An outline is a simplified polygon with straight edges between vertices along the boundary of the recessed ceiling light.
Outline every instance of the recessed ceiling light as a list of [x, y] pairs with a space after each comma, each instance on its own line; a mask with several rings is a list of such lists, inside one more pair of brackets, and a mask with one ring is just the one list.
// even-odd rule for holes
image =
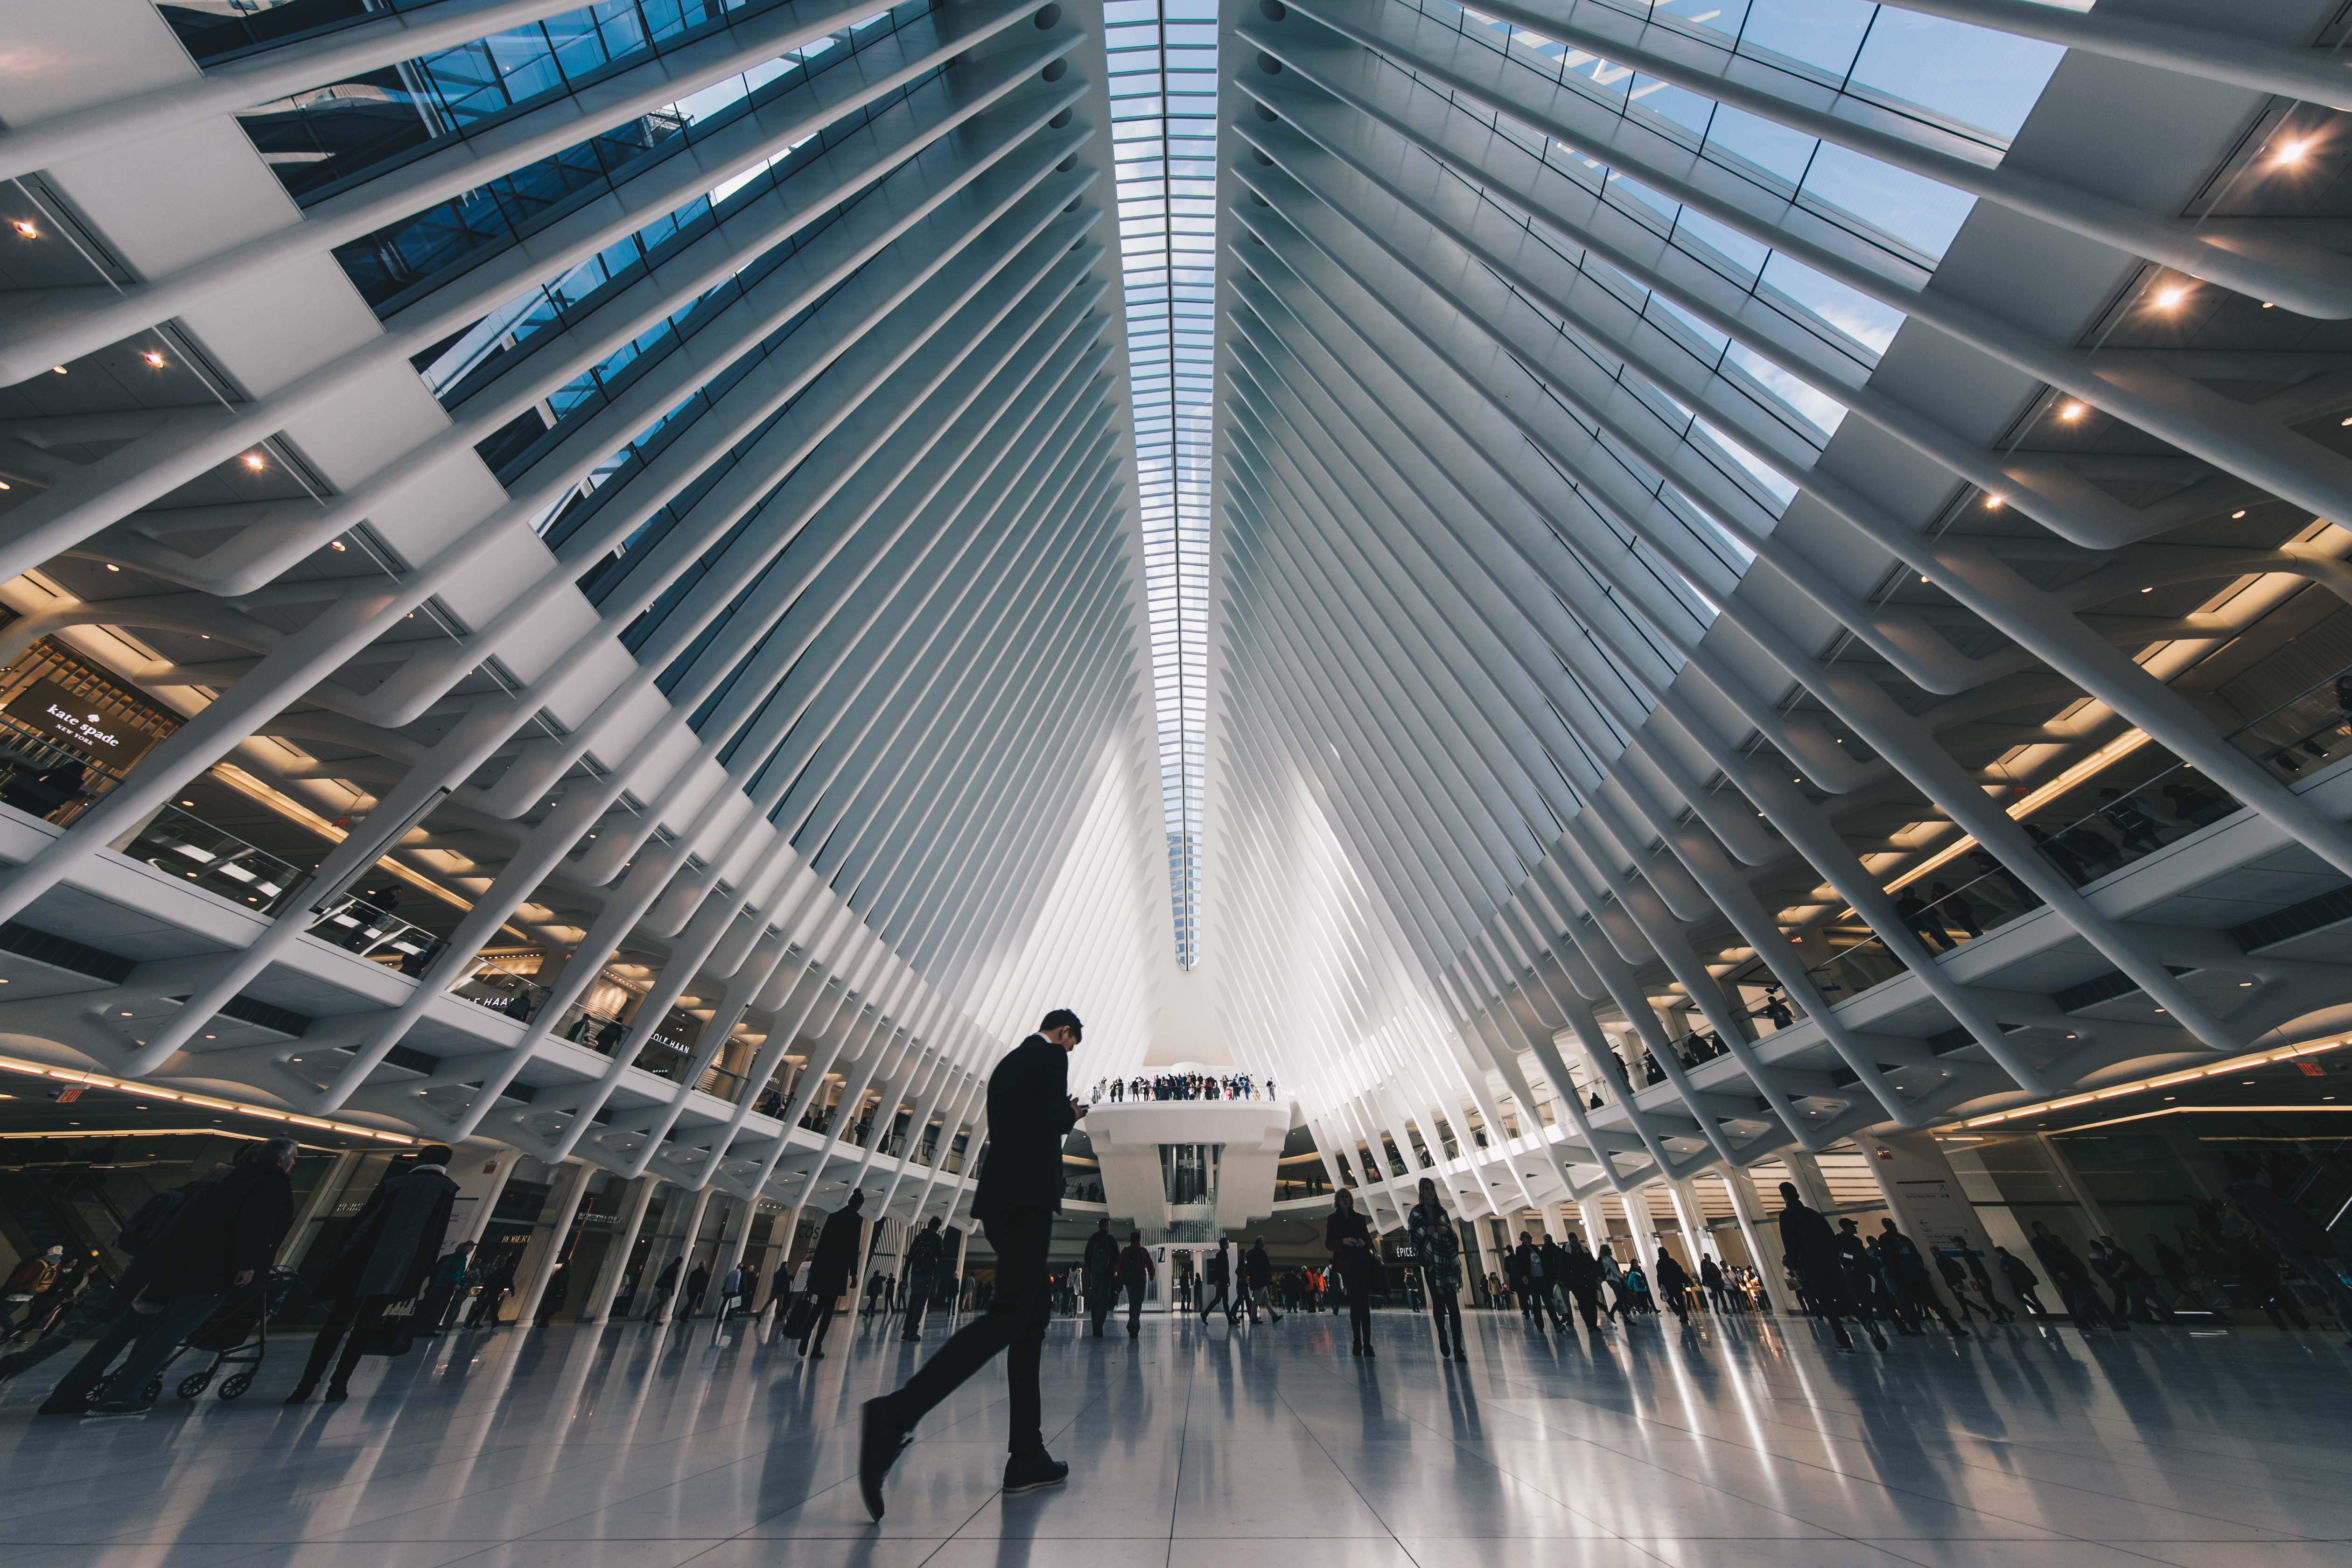
[[2231, 514], [2232, 520], [2241, 520], [2244, 518], [2248, 515], [2245, 510], [2242, 509], [2235, 511]]
[[1997, 495], [1988, 494], [1985, 499], [1983, 503], [1985, 510], [2000, 510], [2003, 504], [2002, 498]]
[[2156, 301], [2159, 307], [2169, 310], [2177, 307], [2183, 302], [2187, 294], [2187, 289], [2179, 287], [2171, 287], [2159, 291], [2156, 297]]
[[117, 564], [110, 563], [105, 565], [106, 570], [110, 573], [120, 573], [121, 567]]
[[141, 355], [144, 362], [152, 367], [163, 367], [166, 363], [163, 355], [154, 351], [146, 351]]
[[2085, 411], [2085, 405], [2079, 403], [2067, 403], [2059, 409], [2059, 417], [2063, 420], [2071, 422], [2079, 419]]
[[2310, 139], [2299, 139], [2284, 143], [2280, 149], [2277, 155], [2278, 162], [2289, 163], [2300, 162], [2310, 150]]
[[61, 375], [68, 374], [67, 367], [61, 365], [52, 366], [52, 373]]
[[40, 236], [37, 226], [31, 221], [20, 219], [13, 222], [12, 226], [20, 237], [26, 238], [37, 238]]
[[245, 455], [242, 460], [244, 464], [249, 470], [259, 471], [266, 466], [265, 458], [257, 453], [249, 453]]

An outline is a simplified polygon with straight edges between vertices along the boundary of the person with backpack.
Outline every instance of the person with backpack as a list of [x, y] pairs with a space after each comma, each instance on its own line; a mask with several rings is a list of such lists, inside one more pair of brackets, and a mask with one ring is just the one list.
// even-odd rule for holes
[[[1852, 1352], [1854, 1344], [1842, 1320], [1847, 1299], [1844, 1265], [1835, 1232], [1822, 1214], [1804, 1203], [1793, 1183], [1782, 1182], [1778, 1189], [1784, 1204], [1777, 1222], [1786, 1264], [1817, 1314], [1827, 1321], [1841, 1350]], [[1873, 1323], [1870, 1333], [1878, 1348], [1885, 1349], [1884, 1339]]]
[[[292, 1138], [279, 1137], [248, 1146], [243, 1161], [201, 1192], [189, 1194], [169, 1226], [140, 1253], [141, 1279], [135, 1288], [117, 1288], [128, 1309], [57, 1384], [40, 1409], [43, 1414], [140, 1415], [151, 1408], [144, 1388], [187, 1334], [204, 1323], [233, 1290], [243, 1290], [268, 1271], [294, 1214], [289, 1173], [299, 1148]], [[125, 1345], [130, 1347], [102, 1401], [91, 1402], [91, 1392]]]
[[1131, 1230], [1129, 1241], [1120, 1254], [1119, 1269], [1122, 1288], [1128, 1301], [1128, 1337], [1132, 1341], [1139, 1336], [1140, 1317], [1148, 1284], [1156, 1275], [1156, 1267], [1147, 1248], [1141, 1244], [1141, 1230]]
[[1996, 1262], [2011, 1289], [2034, 1316], [2044, 1317], [2052, 1315], [2035, 1293], [2042, 1281], [2030, 1266], [1997, 1243], [1994, 1248]]
[[1275, 1300], [1273, 1267], [1263, 1239], [1254, 1239], [1241, 1260], [1241, 1273], [1244, 1300], [1249, 1307], [1252, 1321], [1255, 1323], [1258, 1305], [1262, 1300], [1271, 1322], [1278, 1322], [1282, 1315]]
[[1969, 1337], [1969, 1331], [1955, 1320], [1936, 1290], [1927, 1264], [1915, 1242], [1899, 1229], [1892, 1217], [1883, 1217], [1878, 1247], [1890, 1277], [1899, 1309], [1917, 1318], [1932, 1312], [1956, 1338]]
[[465, 1240], [436, 1262], [427, 1289], [415, 1315], [416, 1333], [435, 1336], [445, 1331], [472, 1269], [470, 1261], [477, 1244]]
[[0, 1296], [0, 1337], [14, 1332], [16, 1314], [52, 1289], [64, 1264], [64, 1247], [53, 1244], [47, 1249], [24, 1259], [9, 1276]]
[[1601, 1300], [1602, 1270], [1598, 1259], [1577, 1233], [1570, 1231], [1564, 1245], [1563, 1281], [1573, 1298], [1588, 1332], [1598, 1332], [1603, 1304]]
[[828, 1215], [822, 1226], [808, 1270], [806, 1290], [814, 1309], [806, 1337], [801, 1342], [800, 1355], [809, 1359], [823, 1358], [822, 1347], [833, 1316], [836, 1300], [848, 1290], [865, 1236], [862, 1189], [852, 1189], [843, 1208]]
[[1110, 1221], [1107, 1216], [1098, 1219], [1097, 1226], [1086, 1242], [1082, 1262], [1093, 1337], [1100, 1337], [1117, 1292], [1117, 1270], [1119, 1249], [1110, 1231]]
[[2128, 1324], [2109, 1313], [2083, 1260], [2042, 1221], [2034, 1221], [2032, 1226], [2031, 1246], [2062, 1298], [2077, 1328], [2086, 1332], [2104, 1322], [2121, 1331], [2127, 1330]]
[[[909, 1241], [906, 1256], [910, 1287], [902, 1322], [901, 1341], [919, 1341], [926, 1312], [931, 1303], [945, 1255], [940, 1216], [935, 1215]], [[1099, 1334], [1099, 1316], [1096, 1331]]]
[[2224, 1155], [2230, 1196], [2243, 1215], [2289, 1265], [2304, 1275], [2335, 1309], [2340, 1325], [2352, 1336], [2352, 1288], [2345, 1282], [2344, 1256], [2327, 1226], [2272, 1186], [2269, 1171], [2249, 1154], [2232, 1152]]
[[1421, 1268], [1423, 1284], [1436, 1333], [1438, 1357], [1467, 1362], [1458, 1298], [1461, 1279], [1459, 1235], [1440, 1199], [1433, 1179], [1423, 1176], [1418, 1184], [1418, 1201], [1407, 1216], [1408, 1233]]
[[681, 1256], [674, 1258], [657, 1275], [644, 1316], [647, 1322], [656, 1321], [662, 1310], [673, 1301], [685, 1260]]
[[1680, 1322], [1687, 1324], [1692, 1278], [1672, 1253], [1662, 1247], [1657, 1257], [1656, 1278], [1657, 1292]]
[[132, 1259], [121, 1278], [109, 1284], [102, 1272], [93, 1268], [94, 1280], [32, 1344], [0, 1357], [0, 1384], [23, 1373], [79, 1340], [116, 1321], [127, 1311], [144, 1282], [146, 1272], [140, 1258], [172, 1226], [190, 1196], [206, 1190], [215, 1183], [217, 1176], [203, 1178], [150, 1196], [118, 1235], [115, 1247]]

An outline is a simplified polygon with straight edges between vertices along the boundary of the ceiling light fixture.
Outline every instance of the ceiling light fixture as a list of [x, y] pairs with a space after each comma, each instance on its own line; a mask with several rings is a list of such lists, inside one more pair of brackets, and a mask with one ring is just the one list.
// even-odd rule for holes
[[165, 364], [165, 357], [161, 353], [152, 350], [142, 352], [142, 357], [146, 363], [152, 367], [161, 368]]
[[20, 237], [27, 239], [37, 238], [40, 231], [35, 224], [28, 220], [19, 219], [14, 221], [12, 226]]
[[2277, 161], [2284, 163], [2297, 163], [2309, 153], [2310, 139], [2300, 139], [2284, 144], [2278, 152]]
[[2085, 405], [2079, 403], [2067, 403], [2059, 409], [2059, 416], [2062, 420], [2070, 422], [2079, 419], [2085, 411]]
[[259, 471], [265, 468], [266, 464], [264, 458], [257, 453], [247, 453], [241, 460], [249, 470]]
[[2168, 310], [2177, 308], [2186, 300], [2188, 289], [2180, 287], [2171, 287], [2160, 290], [2156, 297], [2156, 302], [2161, 308]]

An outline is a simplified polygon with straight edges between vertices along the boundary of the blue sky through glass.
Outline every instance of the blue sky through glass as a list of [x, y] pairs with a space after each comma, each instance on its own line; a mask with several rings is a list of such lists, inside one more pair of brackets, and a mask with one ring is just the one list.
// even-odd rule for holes
[[1205, 768], [1207, 566], [1212, 439], [1215, 247], [1216, 10], [1213, 0], [1109, 0], [1105, 14], [1133, 407], [1174, 943], [1178, 963], [1188, 968], [1197, 960], [1202, 816]]

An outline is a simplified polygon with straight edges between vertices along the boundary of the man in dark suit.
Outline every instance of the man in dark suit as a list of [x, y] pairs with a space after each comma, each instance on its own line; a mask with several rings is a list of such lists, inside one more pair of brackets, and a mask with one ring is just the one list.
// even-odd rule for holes
[[1062, 1190], [1062, 1141], [1087, 1111], [1067, 1091], [1067, 1055], [1080, 1042], [1082, 1024], [1074, 1012], [1058, 1008], [995, 1067], [987, 1087], [988, 1152], [977, 1183], [972, 1208], [996, 1254], [996, 1286], [987, 1311], [958, 1332], [900, 1389], [864, 1405], [859, 1470], [860, 1492], [873, 1520], [883, 1516], [881, 1484], [919, 1420], [1001, 1352], [1009, 1352], [1010, 1432], [1003, 1489], [1009, 1495], [1066, 1480], [1068, 1464], [1051, 1458], [1043, 1443], [1039, 1367], [1049, 1315], [1047, 1254]]
[[1156, 1274], [1156, 1268], [1148, 1250], [1142, 1246], [1140, 1230], [1131, 1230], [1129, 1242], [1119, 1255], [1121, 1282], [1129, 1303], [1128, 1335], [1131, 1340], [1139, 1337], [1140, 1315], [1148, 1283]]
[[[1778, 1221], [1786, 1259], [1818, 1314], [1828, 1320], [1841, 1350], [1853, 1351], [1853, 1343], [1841, 1318], [1854, 1307], [1847, 1300], [1836, 1236], [1825, 1216], [1803, 1203], [1794, 1184], [1783, 1181], [1779, 1188], [1784, 1205]], [[1881, 1350], [1885, 1348], [1884, 1339], [1873, 1323], [1871, 1336]]]
[[820, 1232], [808, 1274], [807, 1291], [816, 1307], [807, 1336], [803, 1340], [800, 1353], [808, 1359], [822, 1359], [822, 1345], [838, 1300], [849, 1288], [866, 1237], [862, 1189], [852, 1189], [841, 1209], [829, 1215]]
[[1087, 1240], [1083, 1259], [1087, 1294], [1094, 1337], [1102, 1337], [1104, 1324], [1118, 1292], [1118, 1246], [1110, 1232], [1108, 1217], [1098, 1219], [1097, 1230]]
[[290, 1405], [307, 1402], [341, 1343], [324, 1398], [333, 1402], [348, 1397], [347, 1383], [361, 1357], [379, 1334], [386, 1307], [416, 1295], [429, 1278], [445, 1237], [458, 1185], [446, 1174], [455, 1153], [448, 1145], [425, 1145], [409, 1169], [383, 1181], [355, 1220], [338, 1256], [314, 1288], [319, 1300], [331, 1303], [328, 1318], [314, 1338], [302, 1376], [285, 1402]]

